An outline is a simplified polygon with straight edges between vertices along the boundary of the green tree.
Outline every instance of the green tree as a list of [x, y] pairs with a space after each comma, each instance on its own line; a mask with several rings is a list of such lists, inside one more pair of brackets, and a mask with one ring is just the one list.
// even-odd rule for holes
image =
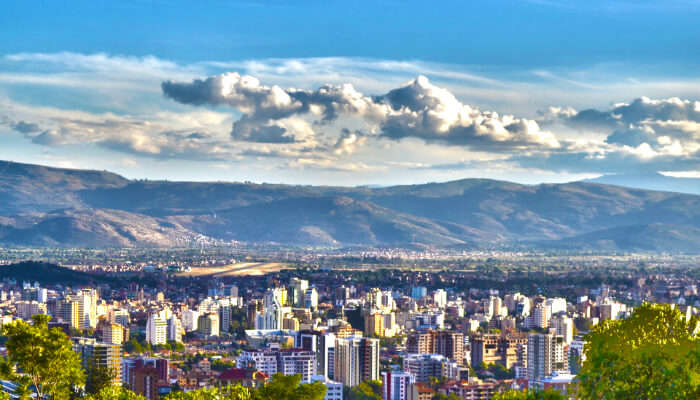
[[347, 400], [382, 400], [382, 383], [379, 381], [365, 381], [354, 387], [345, 389], [344, 398]]
[[584, 352], [586, 358], [579, 374], [579, 398], [584, 399], [683, 399], [700, 398], [700, 340], [697, 335], [700, 324], [697, 317], [686, 320], [680, 312], [668, 305], [645, 303], [636, 310], [629, 319], [621, 320], [606, 320], [595, 326], [586, 337], [587, 342]]
[[301, 375], [286, 376], [279, 374], [275, 374], [269, 383], [256, 391], [256, 398], [263, 400], [323, 400], [326, 392], [326, 387], [320, 382], [315, 382], [311, 384], [300, 384], [301, 380]]
[[95, 394], [100, 392], [107, 387], [112, 386], [112, 380], [115, 374], [112, 370], [104, 366], [99, 365], [91, 360], [88, 366], [87, 377], [85, 391], [89, 394]]
[[527, 391], [523, 391], [509, 390], [494, 396], [491, 400], [566, 400], [568, 397], [561, 393], [560, 391], [552, 389], [548, 389], [540, 391], [535, 390]]
[[91, 394], [85, 397], [85, 400], [146, 400], [144, 396], [135, 393], [129, 390], [118, 386], [110, 385], [104, 387], [99, 391], [97, 393]]
[[49, 329], [48, 324], [50, 317], [45, 315], [34, 315], [33, 320], [33, 326], [21, 320], [1, 327], [1, 333], [7, 337], [6, 346], [8, 354], [0, 370], [6, 379], [14, 380], [23, 384], [28, 383], [33, 386], [37, 394], [37, 398], [47, 398], [57, 400], [64, 400], [69, 398], [77, 386], [82, 386], [85, 382], [85, 375], [82, 368], [79, 355], [72, 350], [72, 341], [59, 328]]

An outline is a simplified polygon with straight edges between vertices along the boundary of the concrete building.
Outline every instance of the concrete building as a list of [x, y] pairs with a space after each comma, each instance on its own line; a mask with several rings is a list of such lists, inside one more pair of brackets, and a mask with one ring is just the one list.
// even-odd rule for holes
[[556, 372], [568, 373], [568, 355], [565, 350], [565, 344], [563, 336], [552, 334], [530, 334], [528, 338], [528, 354], [527, 377], [529, 381], [533, 382], [550, 376]]
[[205, 336], [219, 336], [220, 333], [219, 318], [217, 313], [208, 313], [210, 314], [200, 315], [198, 319], [198, 332]]
[[379, 340], [370, 338], [352, 337], [350, 338], [338, 338], [336, 341], [335, 350], [334, 379], [342, 383], [347, 386], [358, 386], [362, 381], [373, 380], [378, 380], [380, 376], [379, 371], [380, 364], [379, 359]]
[[92, 371], [96, 368], [106, 368], [112, 375], [112, 385], [119, 386], [122, 382], [122, 377], [121, 346], [117, 344], [98, 343], [95, 338], [73, 338], [73, 350], [81, 356], [82, 365], [87, 374], [88, 382], [91, 378]]
[[398, 370], [394, 370], [387, 372], [382, 372], [382, 396], [383, 400], [407, 400], [411, 389], [411, 385], [415, 383], [415, 380], [412, 374]]
[[147, 342], [154, 346], [158, 345], [162, 345], [167, 343], [167, 329], [168, 325], [166, 319], [161, 316], [161, 313], [151, 313], [148, 318], [146, 328], [146, 342]]
[[343, 387], [342, 383], [331, 380], [326, 377], [322, 375], [316, 375], [311, 377], [311, 383], [316, 382], [321, 382], [327, 388], [324, 400], [343, 400]]

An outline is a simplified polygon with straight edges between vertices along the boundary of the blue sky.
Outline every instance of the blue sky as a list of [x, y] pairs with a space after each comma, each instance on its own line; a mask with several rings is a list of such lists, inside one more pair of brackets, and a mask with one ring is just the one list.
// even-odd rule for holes
[[[205, 180], [245, 180], [294, 183], [355, 184], [413, 183], [477, 176], [526, 182], [565, 181], [600, 174], [652, 170], [692, 176], [700, 167], [700, 54], [699, 1], [531, 1], [439, 2], [286, 2], [70, 1], [4, 1], [0, 21], [0, 158], [82, 168], [110, 169], [130, 177]], [[332, 96], [321, 88], [330, 83]], [[278, 102], [273, 108], [265, 100]], [[351, 83], [352, 91], [341, 89]]]

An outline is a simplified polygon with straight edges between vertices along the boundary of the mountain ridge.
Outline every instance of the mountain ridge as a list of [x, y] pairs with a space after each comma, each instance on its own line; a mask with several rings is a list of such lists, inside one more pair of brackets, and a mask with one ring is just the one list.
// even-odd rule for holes
[[621, 240], [635, 231], [623, 227], [666, 225], [680, 227], [672, 230], [683, 245], [677, 251], [700, 251], [700, 243], [694, 246], [695, 231], [700, 225], [700, 195], [653, 191], [587, 182], [529, 185], [486, 179], [464, 179], [440, 183], [391, 186], [381, 188], [268, 184], [256, 184], [244, 182], [184, 182], [131, 180], [107, 171], [73, 170], [0, 162], [0, 217], [0, 244], [16, 246], [125, 247], [153, 247], [190, 246], [202, 241], [274, 243], [295, 246], [443, 247], [488, 248], [526, 243], [532, 246], [560, 248], [567, 239], [572, 243], [596, 232], [608, 238], [600, 247], [606, 249], [659, 251], [653, 239], [663, 240], [669, 229], [646, 229], [648, 239], [633, 242]]

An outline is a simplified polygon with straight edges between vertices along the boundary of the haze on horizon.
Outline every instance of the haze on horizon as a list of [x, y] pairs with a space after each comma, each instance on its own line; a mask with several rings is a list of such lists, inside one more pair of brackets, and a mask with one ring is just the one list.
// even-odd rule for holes
[[402, 184], [480, 177], [528, 183], [569, 181], [601, 175], [657, 172], [677, 176], [697, 176], [700, 169], [700, 63], [700, 32], [697, 28], [700, 6], [697, 1], [598, 1], [532, 0], [491, 2], [479, 5], [446, 2], [438, 8], [421, 2], [382, 3], [304, 2], [294, 6], [278, 1], [229, 3], [216, 0], [195, 6], [182, 2], [141, 1], [49, 3], [6, 2], [0, 20], [0, 159], [64, 167], [111, 170], [130, 178], [212, 181], [217, 180], [343, 185]]

